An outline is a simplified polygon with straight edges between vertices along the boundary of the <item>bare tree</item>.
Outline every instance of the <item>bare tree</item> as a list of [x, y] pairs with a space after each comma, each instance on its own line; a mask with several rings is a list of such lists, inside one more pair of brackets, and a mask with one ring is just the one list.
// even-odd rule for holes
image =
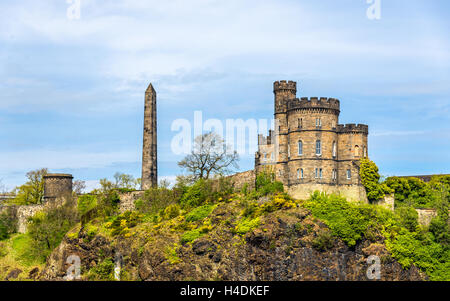
[[78, 195], [82, 193], [85, 189], [86, 188], [86, 184], [85, 181], [79, 180], [77, 180], [73, 182], [73, 192]]
[[236, 151], [231, 151], [220, 135], [210, 132], [196, 137], [194, 141], [194, 147], [191, 153], [178, 163], [180, 167], [186, 170], [193, 175], [194, 180], [203, 179], [208, 179], [214, 175], [224, 175], [230, 173], [233, 168], [239, 168], [237, 163], [239, 157]]

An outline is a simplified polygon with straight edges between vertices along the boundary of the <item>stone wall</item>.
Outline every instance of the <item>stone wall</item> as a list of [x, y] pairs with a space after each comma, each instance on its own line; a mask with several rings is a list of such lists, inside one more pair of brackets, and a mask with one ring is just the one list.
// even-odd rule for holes
[[395, 201], [395, 197], [394, 194], [390, 194], [392, 195], [387, 195], [382, 199], [375, 202], [374, 203], [374, 204], [382, 206], [389, 210], [394, 211], [395, 209], [394, 205]]
[[421, 225], [423, 225], [428, 226], [433, 218], [437, 216], [437, 213], [435, 209], [416, 209], [416, 210], [418, 213], [418, 220]]
[[304, 184], [300, 185], [293, 185], [286, 188], [287, 193], [294, 198], [304, 200], [308, 199], [313, 192], [316, 191], [324, 192], [328, 194], [334, 193], [346, 198], [349, 202], [368, 202], [365, 189], [361, 186], [357, 185], [343, 185], [335, 186], [337, 185], [317, 184]]
[[132, 191], [134, 192], [119, 193], [120, 202], [119, 207], [120, 212], [122, 213], [126, 211], [131, 211], [135, 210], [135, 201], [143, 197], [145, 193], [145, 191]]
[[46, 207], [45, 205], [41, 204], [37, 205], [32, 205], [20, 206], [17, 208], [18, 228], [18, 232], [21, 233], [26, 233], [28, 224], [28, 219], [33, 216], [40, 211], [43, 211]]
[[232, 182], [235, 190], [239, 190], [243, 188], [245, 184], [248, 184], [248, 189], [253, 189], [255, 188], [256, 174], [254, 170], [249, 170], [249, 171], [238, 173], [234, 175], [228, 177]]

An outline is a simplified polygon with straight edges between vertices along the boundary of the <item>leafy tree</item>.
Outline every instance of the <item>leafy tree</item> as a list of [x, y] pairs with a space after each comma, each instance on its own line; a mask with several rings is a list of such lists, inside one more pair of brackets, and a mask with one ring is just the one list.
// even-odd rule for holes
[[68, 199], [62, 206], [54, 206], [42, 212], [37, 213], [36, 215], [30, 218], [28, 229], [28, 234], [32, 240], [32, 250], [35, 257], [45, 260], [52, 250], [58, 246], [64, 236], [78, 221], [78, 217], [75, 204], [72, 199]]
[[400, 219], [400, 224], [411, 232], [417, 231], [416, 230], [419, 224], [418, 221], [418, 214], [416, 210], [412, 207], [408, 206], [404, 206], [396, 208], [395, 212], [398, 216]]
[[11, 234], [15, 233], [17, 229], [17, 219], [15, 215], [14, 214], [14, 210], [5, 210], [4, 212], [0, 213], [0, 240], [3, 240], [9, 238]]
[[114, 175], [115, 182], [114, 185], [115, 188], [124, 189], [136, 189], [138, 182], [132, 175], [116, 172]]
[[186, 169], [189, 173], [193, 175], [193, 180], [204, 179], [208, 179], [214, 175], [222, 175], [230, 173], [232, 168], [238, 168], [237, 161], [240, 160], [236, 151], [231, 152], [223, 139], [216, 133], [211, 132], [199, 136], [195, 138], [194, 147], [191, 153], [178, 163], [181, 168]]
[[366, 190], [369, 201], [376, 201], [384, 198], [386, 193], [391, 193], [391, 189], [389, 189], [387, 185], [383, 183], [380, 183], [380, 177], [378, 168], [374, 162], [367, 158], [360, 158], [360, 175], [362, 183]]
[[44, 177], [49, 171], [45, 168], [37, 170], [28, 172], [26, 175], [28, 180], [23, 186], [16, 187], [15, 191], [16, 197], [13, 202], [21, 205], [38, 204], [42, 203], [43, 198], [44, 194]]

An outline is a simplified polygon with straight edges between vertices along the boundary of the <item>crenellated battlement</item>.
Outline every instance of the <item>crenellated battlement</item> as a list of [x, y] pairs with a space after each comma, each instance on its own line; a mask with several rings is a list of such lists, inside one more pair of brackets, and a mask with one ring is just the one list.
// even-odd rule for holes
[[347, 124], [343, 125], [338, 125], [337, 128], [338, 133], [362, 133], [368, 135], [368, 125], [362, 124]]
[[294, 91], [294, 95], [296, 93], [297, 89], [297, 84], [295, 81], [291, 81], [281, 80], [282, 81], [278, 81], [274, 82], [274, 92], [280, 91], [283, 90], [289, 90]]
[[287, 108], [288, 110], [297, 109], [323, 108], [335, 110], [339, 112], [340, 110], [340, 101], [337, 99], [333, 98], [319, 97], [321, 98], [315, 97], [310, 97], [312, 98], [305, 97], [301, 97], [303, 98], [299, 98], [293, 99], [288, 101]]

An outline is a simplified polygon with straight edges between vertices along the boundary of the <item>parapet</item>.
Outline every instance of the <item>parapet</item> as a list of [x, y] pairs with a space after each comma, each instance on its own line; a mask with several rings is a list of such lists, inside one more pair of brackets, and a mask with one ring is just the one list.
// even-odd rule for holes
[[281, 80], [282, 81], [278, 81], [274, 82], [274, 92], [282, 90], [288, 90], [295, 91], [294, 94], [297, 92], [297, 84], [295, 81], [291, 81]]
[[337, 132], [340, 133], [361, 133], [367, 135], [368, 135], [368, 125], [362, 124], [347, 124], [343, 125], [338, 125], [337, 128]]
[[290, 100], [288, 103], [287, 109], [289, 110], [294, 109], [299, 109], [320, 108], [331, 109], [337, 111], [339, 114], [340, 110], [340, 102], [338, 99], [332, 98], [320, 97], [322, 98], [314, 97], [309, 98], [307, 97], [301, 97], [303, 98], [298, 98]]

